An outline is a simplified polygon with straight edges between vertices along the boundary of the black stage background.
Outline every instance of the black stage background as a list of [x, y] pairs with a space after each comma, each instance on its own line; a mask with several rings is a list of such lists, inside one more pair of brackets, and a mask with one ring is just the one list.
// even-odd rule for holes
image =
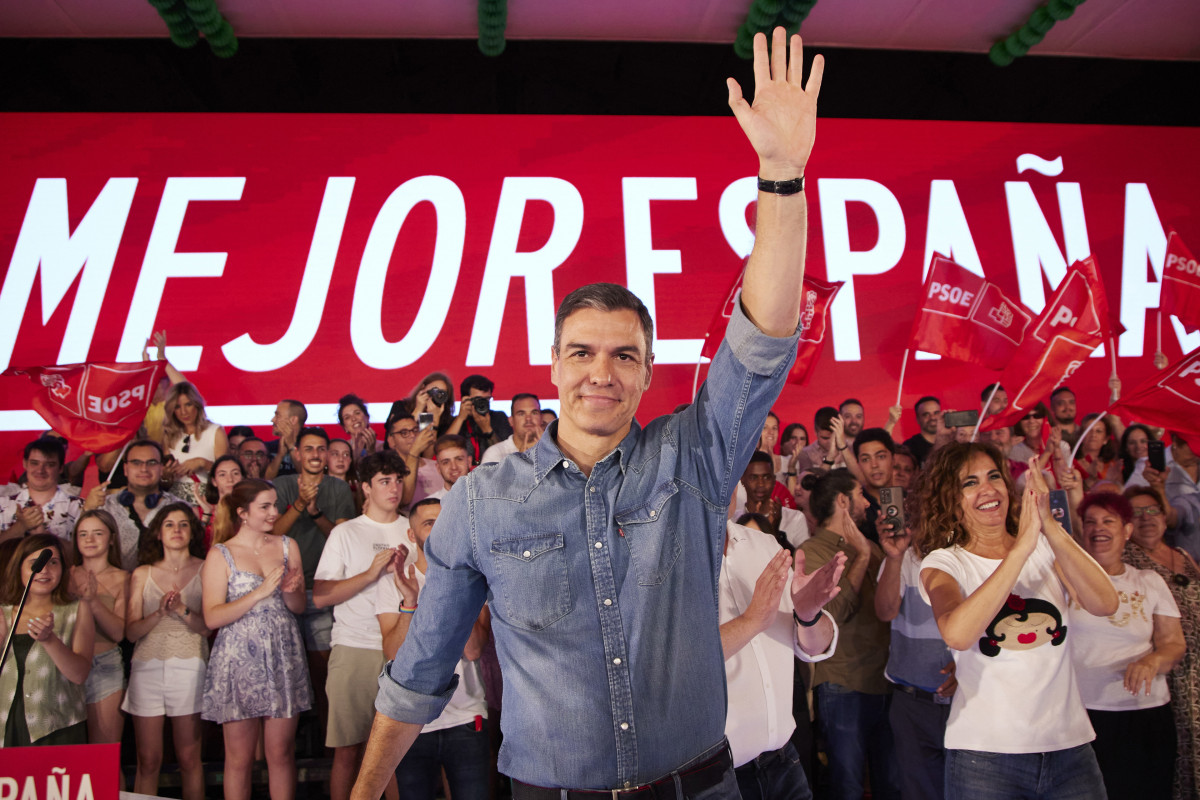
[[[473, 40], [242, 39], [233, 59], [219, 59], [202, 43], [185, 52], [164, 39], [0, 39], [0, 111], [109, 112], [270, 112], [728, 115], [723, 78], [731, 74], [748, 87], [751, 65], [735, 56], [731, 44], [510, 41], [503, 56], [491, 59], [480, 54]], [[1200, 126], [1200, 109], [1193, 92], [1200, 83], [1200, 63], [1025, 56], [1006, 68], [994, 67], [984, 54], [932, 53], [825, 48], [828, 64], [820, 112], [827, 117]]]

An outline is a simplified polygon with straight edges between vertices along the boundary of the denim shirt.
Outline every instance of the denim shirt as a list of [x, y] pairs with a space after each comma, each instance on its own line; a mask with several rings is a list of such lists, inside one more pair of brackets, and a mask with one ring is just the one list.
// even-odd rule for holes
[[612, 789], [644, 784], [663, 776], [722, 740], [726, 713], [725, 672], [718, 627], [718, 583], [728, 501], [758, 441], [767, 412], [779, 394], [796, 349], [797, 336], [773, 339], [757, 330], [736, 304], [725, 338], [693, 405], [678, 414], [657, 418], [644, 429], [634, 420], [627, 437], [586, 476], [556, 445], [557, 423], [528, 451], [477, 468], [455, 484], [426, 543], [427, 581], [407, 639], [380, 679], [376, 708], [391, 719], [423, 724], [436, 718], [455, 690], [453, 671], [484, 600], [489, 603], [505, 693], [500, 771], [523, 782], [545, 787]]

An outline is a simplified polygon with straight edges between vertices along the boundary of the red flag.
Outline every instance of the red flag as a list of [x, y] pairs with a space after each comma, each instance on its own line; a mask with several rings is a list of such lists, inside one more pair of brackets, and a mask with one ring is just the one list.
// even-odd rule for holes
[[713, 316], [706, 331], [705, 338], [701, 353], [702, 358], [711, 359], [716, 353], [725, 335], [729, 320], [733, 312], [735, 299], [738, 291], [741, 287], [744, 274], [749, 258], [743, 260], [742, 266], [725, 296], [724, 300]]
[[1200, 264], [1186, 247], [1181, 238], [1175, 231], [1171, 230], [1168, 239], [1162, 274], [1159, 306], [1162, 313], [1176, 316], [1188, 332], [1200, 327]]
[[996, 285], [935, 252], [925, 284], [923, 302], [915, 320], [911, 340], [913, 349], [926, 351], [993, 370], [1002, 370], [1014, 356], [1023, 340], [1034, 315], [1020, 303], [1009, 298]]
[[828, 310], [837, 293], [844, 284], [842, 281], [828, 282], [806, 276], [802, 285], [801, 330], [796, 359], [787, 379], [788, 383], [795, 385], [802, 385], [808, 381], [819, 359], [828, 325]]
[[1082, 260], [1075, 262], [1072, 266], [1080, 270], [1088, 282], [1092, 292], [1097, 316], [1100, 324], [1103, 341], [1108, 342], [1121, 335], [1126, 330], [1117, 317], [1111, 314], [1107, 301], [1106, 294], [1094, 257], [1089, 256]]
[[[789, 383], [800, 385], [807, 381], [816, 365], [823, 346], [827, 324], [829, 307], [844, 282], [827, 282], [806, 275], [802, 283], [801, 334], [797, 349], [797, 357], [787, 379]], [[741, 288], [748, 259], [745, 259], [741, 270], [729, 289], [722, 304], [713, 316], [706, 332], [701, 357], [710, 359], [715, 355], [724, 336], [736, 301], [737, 292]]]
[[96, 362], [68, 365], [8, 369], [3, 375], [25, 375], [42, 387], [33, 400], [33, 407], [51, 426], [71, 443], [97, 453], [117, 449], [134, 437], [144, 418], [166, 366], [165, 360], [133, 363]]
[[985, 420], [980, 429], [989, 430], [1013, 424], [1031, 411], [1034, 407], [1074, 373], [1103, 341], [1104, 326], [1101, 321], [1093, 282], [1078, 262], [1072, 265], [1002, 376], [1001, 382], [1009, 392], [1009, 404], [1004, 411]]
[[1111, 413], [1120, 409], [1136, 420], [1187, 434], [1200, 435], [1200, 350], [1196, 350], [1157, 374], [1121, 399], [1107, 410]]

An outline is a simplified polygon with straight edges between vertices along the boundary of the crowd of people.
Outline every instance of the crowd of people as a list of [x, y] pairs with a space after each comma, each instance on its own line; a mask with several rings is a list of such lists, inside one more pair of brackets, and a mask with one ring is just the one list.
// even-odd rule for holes
[[[221, 726], [225, 797], [249, 798], [253, 762], [261, 749], [275, 800], [294, 797], [296, 717], [314, 709], [333, 753], [330, 796], [432, 798], [442, 785], [453, 800], [488, 798], [498, 766], [515, 800], [737, 799], [872, 798], [1195, 798], [1199, 774], [1200, 465], [1186, 436], [1105, 417], [1085, 426], [1066, 386], [1011, 428], [986, 423], [1008, 405], [1002, 386], [983, 388], [979, 424], [952, 426], [936, 395], [914, 403], [914, 434], [896, 444], [905, 409], [872, 410], [853, 398], [819, 409], [810, 428], [772, 415], [799, 340], [806, 223], [804, 172], [813, 145], [822, 56], [804, 82], [802, 42], [781, 29], [754, 38], [754, 104], [731, 78], [728, 101], [759, 160], [756, 242], [724, 338], [694, 401], [642, 426], [633, 417], [652, 376], [654, 325], [644, 304], [623, 287], [597, 283], [571, 291], [557, 311], [550, 371], [562, 406], [556, 421], [532, 394], [513, 393], [511, 415], [491, 410], [492, 380], [431, 373], [390, 409], [379, 437], [359, 396], [343, 396], [337, 413], [343, 437], [311, 424], [303, 401], [279, 401], [268, 442], [241, 426], [225, 431], [208, 420], [201, 394], [175, 371], [126, 454], [96, 454], [103, 480], [82, 497], [74, 483], [85, 467], [52, 435], [28, 443], [19, 479], [0, 493], [0, 633], [14, 632], [11, 662], [0, 674], [0, 720], [6, 746], [118, 741], [127, 713], [136, 732], [136, 791], [154, 793], [162, 764], [162, 732], [169, 717], [186, 799], [204, 796], [204, 724]], [[820, 749], [828, 766], [804, 765]]]
[[[779, 553], [802, 552], [808, 569], [837, 564], [840, 592], [822, 611], [838, 633], [785, 657], [800, 689], [787, 702], [783, 740], [806, 748], [800, 782], [829, 785], [829, 797], [902, 797], [977, 796], [981, 786], [955, 780], [959, 761], [975, 753], [1057, 752], [1091, 745], [1111, 798], [1154, 786], [1150, 796], [1194, 797], [1200, 774], [1200, 669], [1195, 652], [1200, 601], [1200, 474], [1187, 438], [1172, 432], [1164, 463], [1152, 467], [1147, 451], [1165, 432], [1092, 414], [1077, 421], [1074, 394], [1065, 388], [1015, 425], [982, 432], [944, 427], [939, 399], [923, 396], [912, 408], [915, 433], [900, 445], [892, 438], [903, 410], [887, 409], [882, 427], [866, 428], [867, 410], [855, 399], [819, 409], [811, 427], [771, 415], [730, 504], [725, 570], [761, 551], [749, 577], [789, 568]], [[38, 553], [50, 546], [56, 554], [33, 583], [0, 684], [14, 700], [0, 709], [6, 745], [121, 741], [127, 714], [137, 742], [135, 791], [155, 793], [163, 758], [163, 725], [169, 719], [185, 797], [203, 798], [202, 720], [223, 726], [224, 783], [229, 796], [247, 796], [255, 753], [267, 760], [273, 797], [295, 790], [294, 743], [297, 716], [317, 703], [333, 758], [332, 794], [347, 796], [372, 725], [377, 675], [403, 642], [423, 585], [425, 546], [445, 494], [472, 469], [531, 449], [555, 417], [530, 393], [515, 393], [510, 416], [489, 409], [494, 384], [477, 374], [460, 383], [457, 409], [449, 377], [435, 372], [394, 405], [378, 438], [362, 399], [348, 394], [339, 405], [340, 438], [309, 424], [303, 402], [281, 400], [273, 420], [275, 441], [263, 441], [242, 425], [225, 431], [207, 419], [201, 393], [182, 379], [166, 390], [160, 437], [144, 430], [100, 486], [83, 496], [70, 482], [64, 441], [46, 434], [26, 446], [19, 480], [0, 492], [5, 603], [15, 603]], [[432, 797], [443, 785], [458, 799], [490, 794], [495, 738], [483, 722], [501, 710], [501, 683], [486, 605], [462, 654], [455, 699], [396, 773], [404, 795]], [[722, 629], [730, 680], [730, 726], [753, 731], [765, 720], [735, 713], [743, 670]], [[1065, 521], [1022, 495], [1042, 496], [1064, 489], [1072, 512]], [[810, 757], [813, 730], [828, 761], [828, 777], [815, 781]], [[988, 761], [990, 785], [1020, 767]], [[969, 699], [954, 690], [964, 680], [990, 689]], [[898, 509], [886, 494], [893, 486], [907, 493]], [[1121, 607], [1109, 611], [1113, 586]]]

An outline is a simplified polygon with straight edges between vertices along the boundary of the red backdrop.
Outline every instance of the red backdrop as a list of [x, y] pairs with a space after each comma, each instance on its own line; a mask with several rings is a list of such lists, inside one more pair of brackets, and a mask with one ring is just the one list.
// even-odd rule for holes
[[[402, 397], [428, 371], [446, 370], [456, 382], [472, 371], [493, 376], [501, 401], [522, 390], [555, 398], [546, 362], [554, 305], [575, 286], [599, 279], [627, 284], [653, 304], [660, 340], [694, 340], [660, 344], [654, 382], [639, 415], [644, 422], [690, 397], [699, 338], [741, 263], [755, 159], [732, 118], [365, 115], [0, 114], [0, 248], [9, 259], [0, 296], [0, 363], [15, 366], [134, 358], [150, 330], [167, 328], [176, 364], [189, 371], [222, 423], [265, 424], [271, 412], [251, 408], [289, 397], [326, 405], [351, 390], [378, 404]], [[867, 404], [868, 424], [880, 424], [895, 397], [900, 366], [929, 251], [939, 248], [1039, 311], [1068, 261], [1094, 253], [1113, 308], [1129, 330], [1119, 344], [1118, 370], [1128, 389], [1152, 371], [1157, 281], [1168, 226], [1196, 243], [1200, 230], [1191, 202], [1200, 170], [1200, 129], [823, 119], [808, 179], [810, 271], [848, 284], [834, 303], [830, 338], [809, 386], [787, 388], [779, 404], [781, 420], [810, 422], [816, 407], [854, 394]], [[909, 361], [903, 403], [934, 392], [949, 406], [976, 407], [979, 391], [995, 374], [951, 362]], [[30, 383], [6, 377], [0, 380], [0, 454], [28, 438]], [[1073, 377], [1082, 413], [1102, 407], [1111, 362], [1094, 358]], [[1200, 341], [1180, 338], [1169, 320], [1163, 322], [1163, 349], [1172, 360]]]

